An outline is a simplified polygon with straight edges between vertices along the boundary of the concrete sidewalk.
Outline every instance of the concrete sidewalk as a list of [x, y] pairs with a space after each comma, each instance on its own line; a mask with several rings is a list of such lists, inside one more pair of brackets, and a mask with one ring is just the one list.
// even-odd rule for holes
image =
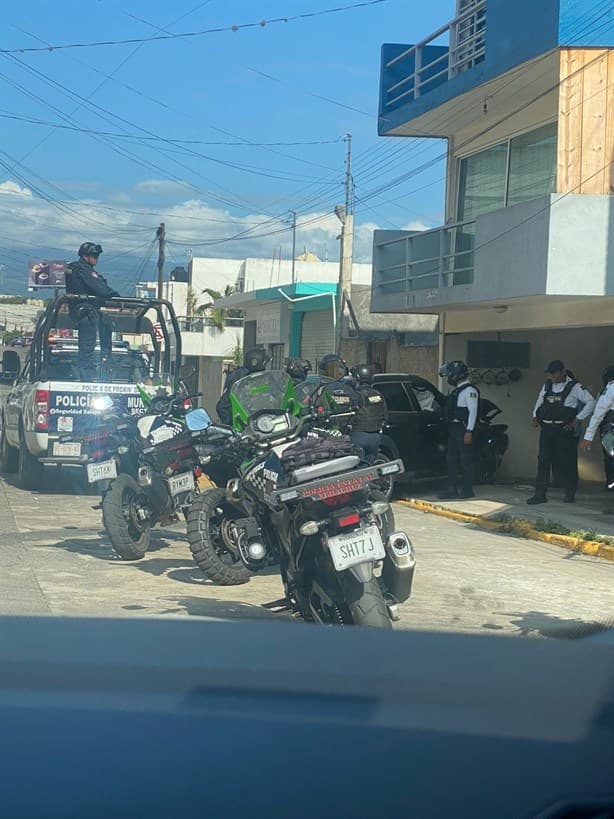
[[563, 502], [563, 489], [551, 489], [548, 494], [548, 503], [532, 506], [526, 504], [526, 500], [534, 493], [533, 487], [527, 484], [518, 483], [512, 484], [484, 485], [475, 487], [476, 497], [469, 500], [450, 500], [440, 501], [437, 497], [437, 490], [430, 488], [422, 492], [403, 492], [405, 498], [425, 501], [439, 508], [449, 509], [455, 512], [479, 516], [487, 519], [502, 515], [507, 515], [513, 518], [525, 520], [551, 530], [550, 524], [557, 524], [573, 532], [593, 532], [603, 536], [614, 537], [614, 493], [605, 492], [601, 485], [584, 486], [578, 491], [575, 504], [567, 504]]

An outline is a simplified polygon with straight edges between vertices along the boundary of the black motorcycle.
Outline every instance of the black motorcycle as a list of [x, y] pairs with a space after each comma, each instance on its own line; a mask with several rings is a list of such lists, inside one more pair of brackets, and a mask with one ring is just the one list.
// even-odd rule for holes
[[[233, 553], [234, 565], [253, 573], [274, 562], [279, 565], [286, 595], [281, 604], [305, 620], [323, 623], [388, 627], [398, 617], [397, 606], [410, 597], [416, 559], [406, 533], [394, 530], [394, 517], [390, 506], [371, 486], [387, 474], [399, 474], [403, 469], [401, 461], [362, 467], [346, 436], [303, 435], [311, 419], [318, 424], [322, 416], [316, 409], [312, 415], [293, 406], [291, 379], [283, 372], [255, 373], [234, 384], [230, 394], [235, 413], [244, 419], [244, 431], [233, 435], [238, 447], [248, 446], [249, 454], [240, 467], [238, 477], [230, 481], [223, 496], [220, 489], [211, 490], [194, 499], [188, 511], [188, 538], [192, 552], [205, 552], [211, 565], [221, 568], [217, 582], [228, 583], [229, 562], [220, 563], [220, 550]], [[219, 540], [220, 530], [227, 532], [227, 539]], [[286, 406], [278, 408], [283, 395]]]
[[[90, 484], [102, 482], [102, 505], [103, 523], [115, 550], [127, 561], [143, 558], [149, 546], [152, 528], [157, 524], [168, 525], [181, 519], [196, 493], [214, 485], [202, 467], [199, 446], [203, 431], [212, 423], [204, 409], [192, 409], [192, 396], [179, 393], [154, 398], [145, 414], [139, 418], [124, 417], [120, 423], [110, 422], [114, 428], [102, 439], [106, 444], [92, 452], [87, 467]], [[101, 422], [101, 432], [108, 428], [109, 419]]]
[[509, 443], [509, 438], [507, 432], [508, 424], [494, 424], [493, 420], [502, 413], [501, 409], [488, 399], [480, 399], [478, 418], [475, 430], [476, 436], [476, 482], [482, 484], [494, 484], [497, 475]]

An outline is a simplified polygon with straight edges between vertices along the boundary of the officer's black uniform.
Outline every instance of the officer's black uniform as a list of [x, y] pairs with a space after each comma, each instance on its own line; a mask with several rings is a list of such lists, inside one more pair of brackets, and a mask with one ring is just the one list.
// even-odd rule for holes
[[459, 398], [464, 391], [469, 389], [476, 393], [479, 403], [479, 392], [475, 386], [467, 381], [454, 389], [448, 396], [446, 404], [446, 418], [448, 427], [447, 465], [450, 494], [456, 494], [459, 475], [462, 481], [462, 496], [467, 497], [473, 497], [475, 434], [471, 445], [464, 444], [465, 432], [474, 433], [473, 429], [468, 429], [469, 409], [465, 406], [459, 406]]
[[[109, 319], [99, 311], [100, 304], [90, 301], [84, 302], [70, 302], [69, 313], [78, 330], [78, 363], [81, 381], [92, 381], [96, 374], [94, 359], [97, 331], [100, 337], [101, 356], [103, 360], [110, 357], [112, 348], [112, 325]], [[96, 271], [94, 265], [89, 264], [83, 257], [68, 266], [65, 277], [67, 294], [95, 296], [102, 301], [118, 295], [116, 291], [109, 287], [104, 277]]]
[[240, 366], [227, 373], [224, 389], [216, 406], [216, 410], [220, 423], [228, 426], [232, 426], [232, 413], [230, 397], [230, 390], [234, 383], [249, 374], [249, 370], [244, 366]]
[[368, 384], [360, 384], [356, 390], [359, 404], [352, 421], [351, 441], [358, 447], [363, 449], [368, 459], [373, 459], [377, 456], [380, 446], [382, 429], [387, 419], [387, 410], [385, 400], [381, 393]]

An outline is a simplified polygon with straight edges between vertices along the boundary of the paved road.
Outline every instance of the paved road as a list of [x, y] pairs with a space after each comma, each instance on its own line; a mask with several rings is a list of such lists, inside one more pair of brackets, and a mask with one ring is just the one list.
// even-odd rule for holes
[[[62, 488], [55, 479], [53, 490], [32, 493], [17, 489], [11, 478], [0, 479], [0, 614], [40, 614], [105, 616], [167, 616], [281, 618], [262, 607], [281, 596], [281, 585], [274, 569], [240, 587], [220, 588], [205, 580], [192, 561], [182, 527], [157, 532], [150, 552], [142, 561], [126, 563], [117, 558], [102, 530], [97, 498], [74, 493], [68, 484]], [[558, 637], [576, 637], [608, 622], [614, 625], [614, 564], [595, 558], [573, 554], [559, 548], [478, 530], [396, 505], [397, 524], [410, 532], [419, 557], [414, 596], [402, 609], [401, 628]]]

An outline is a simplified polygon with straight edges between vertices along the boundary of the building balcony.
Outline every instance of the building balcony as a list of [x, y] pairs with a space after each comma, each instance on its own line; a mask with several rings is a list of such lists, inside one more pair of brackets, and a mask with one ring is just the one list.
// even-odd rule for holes
[[437, 312], [461, 308], [504, 305], [517, 300], [545, 297], [614, 296], [614, 197], [570, 194], [547, 196], [484, 214], [471, 221], [451, 224], [423, 232], [376, 231], [374, 237], [373, 272], [371, 306], [372, 312]]
[[[514, 0], [469, 0], [455, 18], [413, 45], [383, 44], [380, 77], [379, 135], [396, 136], [455, 137], [477, 121], [482, 127], [493, 124], [499, 115], [508, 116], [511, 106], [520, 110], [533, 99], [540, 100], [559, 80], [559, 48], [564, 47], [608, 47], [614, 45], [614, 11], [604, 20], [603, 4], [595, 0]], [[488, 113], [489, 121], [481, 121], [482, 112]]]

